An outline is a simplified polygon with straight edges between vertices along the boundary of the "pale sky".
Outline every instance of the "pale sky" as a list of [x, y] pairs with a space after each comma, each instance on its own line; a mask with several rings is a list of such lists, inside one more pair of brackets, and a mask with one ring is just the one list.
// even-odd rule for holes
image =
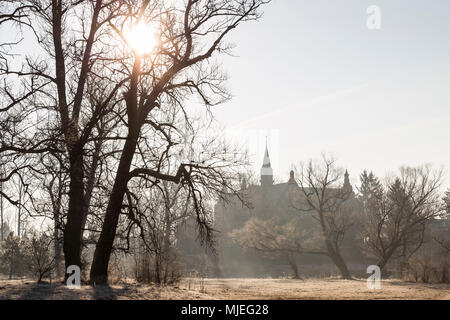
[[[213, 109], [217, 119], [225, 125], [228, 134], [248, 143], [257, 175], [262, 162], [266, 134], [274, 173], [279, 180], [287, 181], [292, 164], [311, 158], [318, 158], [323, 151], [338, 156], [340, 165], [348, 168], [353, 184], [363, 169], [372, 170], [382, 177], [404, 165], [418, 165], [428, 163], [447, 169], [446, 187], [450, 184], [450, 0], [398, 0], [376, 1], [354, 0], [275, 0], [265, 8], [262, 21], [242, 25], [229, 37], [236, 45], [234, 52], [237, 57], [226, 57], [223, 65], [229, 76], [228, 86], [234, 95], [233, 101]], [[378, 5], [381, 10], [381, 30], [369, 30], [366, 25], [369, 16], [366, 12], [369, 5]]]
[[[265, 16], [258, 22], [243, 23], [231, 33], [227, 40], [237, 45], [234, 51], [235, 57], [218, 57], [229, 77], [227, 85], [234, 97], [230, 102], [213, 108], [213, 113], [218, 121], [225, 126], [228, 136], [248, 145], [257, 176], [262, 163], [266, 137], [268, 136], [270, 157], [276, 178], [280, 181], [287, 181], [292, 165], [313, 158], [318, 158], [322, 152], [331, 153], [338, 157], [340, 165], [348, 169], [352, 183], [357, 183], [359, 174], [365, 169], [372, 170], [381, 177], [403, 165], [418, 165], [428, 163], [447, 169], [446, 186], [450, 186], [450, 0], [273, 0], [263, 8]], [[369, 16], [366, 11], [370, 5], [377, 5], [381, 10], [381, 30], [369, 30], [366, 25]], [[1, 29], [0, 37], [11, 36], [6, 29]], [[26, 52], [33, 48], [25, 41]]]

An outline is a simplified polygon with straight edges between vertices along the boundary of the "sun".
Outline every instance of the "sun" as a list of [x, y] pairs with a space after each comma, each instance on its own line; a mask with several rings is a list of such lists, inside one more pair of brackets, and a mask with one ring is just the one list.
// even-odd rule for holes
[[124, 33], [125, 38], [128, 44], [137, 54], [142, 55], [148, 54], [153, 51], [157, 44], [157, 40], [156, 31], [154, 27], [150, 24], [141, 21], [131, 26], [128, 31]]

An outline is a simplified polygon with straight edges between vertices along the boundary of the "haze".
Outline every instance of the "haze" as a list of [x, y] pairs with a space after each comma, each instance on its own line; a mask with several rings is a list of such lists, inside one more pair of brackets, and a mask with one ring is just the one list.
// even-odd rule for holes
[[[331, 152], [337, 156], [341, 165], [349, 169], [351, 181], [356, 182], [361, 171], [368, 168], [381, 176], [403, 165], [418, 165], [427, 163], [447, 168], [450, 161], [449, 137], [450, 111], [448, 104], [450, 100], [450, 3], [446, 1], [286, 1], [275, 0], [265, 11], [263, 21], [243, 25], [241, 31], [233, 34], [232, 39], [237, 46], [234, 51], [237, 57], [228, 57], [223, 64], [230, 77], [228, 84], [234, 96], [230, 102], [215, 109], [214, 114], [220, 122], [224, 123], [230, 136], [246, 137], [256, 172], [261, 165], [267, 135], [274, 174], [281, 180], [287, 180], [292, 163], [319, 156], [321, 152]], [[369, 30], [366, 26], [368, 5], [378, 5], [381, 10], [381, 30]]]

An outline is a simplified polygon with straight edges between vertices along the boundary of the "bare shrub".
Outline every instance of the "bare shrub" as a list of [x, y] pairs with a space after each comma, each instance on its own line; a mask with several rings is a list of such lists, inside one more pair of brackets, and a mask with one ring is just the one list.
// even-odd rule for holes
[[111, 263], [110, 263], [108, 272], [110, 279], [110, 283], [115, 284], [120, 283], [122, 283], [126, 280], [127, 276], [125, 261], [126, 263], [126, 258], [127, 257], [122, 254], [115, 252], [112, 256]]
[[137, 282], [146, 283], [155, 283], [165, 285], [172, 285], [179, 282], [182, 276], [181, 267], [176, 252], [172, 251], [168, 254], [163, 256], [159, 256], [146, 250], [145, 250], [133, 254], [134, 261], [133, 270], [134, 277]]
[[433, 283], [448, 283], [449, 268], [450, 266], [449, 262], [449, 258], [441, 255], [426, 254], [422, 251], [413, 256], [409, 259], [407, 264], [405, 280], [413, 280], [414, 282]]
[[24, 246], [24, 262], [27, 272], [32, 276], [36, 278], [38, 283], [42, 282], [43, 278], [51, 276], [52, 271], [55, 267], [55, 258], [52, 254], [51, 251], [53, 239], [45, 233], [43, 234], [32, 233], [31, 237], [25, 241]]
[[254, 217], [249, 219], [242, 228], [233, 230], [230, 234], [231, 239], [246, 250], [253, 250], [265, 257], [273, 260], [282, 261], [291, 268], [294, 279], [301, 279], [298, 266], [297, 259], [298, 255], [307, 253], [311, 254], [328, 255], [324, 248], [315, 248], [313, 242], [321, 242], [321, 238], [317, 239], [317, 234], [312, 232], [310, 227], [308, 231], [303, 227], [297, 217], [289, 219], [281, 219], [280, 215], [266, 220], [262, 220]]

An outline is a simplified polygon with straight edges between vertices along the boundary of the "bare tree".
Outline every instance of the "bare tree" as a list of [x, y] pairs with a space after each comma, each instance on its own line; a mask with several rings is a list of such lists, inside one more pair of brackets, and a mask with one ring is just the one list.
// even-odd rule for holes
[[399, 176], [385, 188], [382, 197], [373, 198], [368, 208], [368, 216], [365, 222], [363, 233], [364, 245], [370, 254], [378, 259], [377, 265], [383, 269], [391, 258], [400, 257], [406, 259], [419, 249], [423, 242], [426, 225], [431, 220], [439, 216], [443, 212], [438, 193], [442, 177], [442, 171], [435, 171], [429, 166], [415, 168], [407, 167], [401, 167]]
[[298, 219], [285, 220], [275, 216], [274, 218], [263, 220], [256, 218], [249, 219], [242, 228], [233, 230], [230, 234], [231, 238], [241, 246], [246, 249], [251, 249], [273, 259], [280, 259], [290, 266], [295, 279], [300, 279], [300, 275], [297, 264], [296, 257], [301, 254], [309, 254], [324, 255], [328, 256], [328, 252], [322, 248], [317, 246], [317, 234], [314, 230], [301, 228]]
[[444, 237], [436, 236], [434, 240], [448, 253], [450, 252], [450, 239], [444, 239]]
[[[69, 183], [68, 164], [63, 157], [56, 155], [47, 155], [46, 153], [39, 155], [39, 164], [41, 168], [39, 173], [31, 172], [33, 179], [32, 187], [36, 198], [31, 204], [33, 205], [33, 216], [52, 220], [51, 230], [52, 228], [52, 239], [54, 263], [54, 268], [57, 278], [61, 277], [65, 272], [61, 272], [63, 236], [65, 215], [65, 208], [67, 208], [68, 196], [67, 197]], [[33, 236], [37, 236], [35, 233]]]
[[447, 190], [444, 195], [443, 199], [445, 208], [445, 210], [444, 215], [445, 213], [447, 217], [450, 217], [450, 189], [447, 189]]
[[[258, 8], [268, 1], [258, 0], [241, 1], [213, 0], [190, 0], [183, 4], [162, 5], [157, 2], [150, 4], [146, 0], [140, 6], [130, 11], [127, 17], [114, 22], [115, 26], [126, 25], [132, 19], [139, 21], [152, 21], [160, 26], [160, 45], [150, 58], [135, 53], [125, 97], [128, 129], [120, 158], [103, 225], [97, 244], [91, 269], [91, 282], [99, 284], [107, 282], [108, 263], [116, 232], [123, 200], [129, 179], [147, 177], [155, 181], [162, 180], [179, 183], [188, 188], [193, 201], [201, 236], [205, 239], [211, 239], [211, 228], [205, 219], [206, 214], [203, 199], [206, 189], [219, 191], [229, 184], [228, 179], [222, 170], [227, 153], [213, 155], [208, 164], [191, 159], [186, 163], [178, 163], [178, 168], [171, 172], [162, 172], [161, 160], [143, 162], [144, 166], [139, 165], [131, 171], [134, 156], [140, 145], [145, 145], [143, 138], [143, 130], [147, 128], [160, 134], [165, 141], [166, 149], [158, 158], [170, 156], [170, 152], [173, 146], [172, 137], [174, 131], [180, 130], [179, 125], [170, 120], [158, 116], [158, 111], [175, 107], [174, 115], [184, 115], [185, 127], [189, 127], [189, 118], [185, 104], [187, 95], [195, 92], [207, 106], [219, 103], [227, 99], [228, 95], [221, 85], [224, 77], [216, 66], [204, 63], [215, 53], [226, 51], [230, 48], [223, 44], [224, 37], [243, 21], [254, 20], [259, 17]], [[121, 38], [125, 38], [123, 29], [114, 28]]]
[[[85, 111], [85, 91], [88, 78], [94, 74], [101, 76], [97, 68], [101, 54], [105, 52], [106, 34], [104, 30], [112, 15], [116, 14], [117, 7], [114, 3], [101, 1], [78, 1], [74, 2], [18, 0], [18, 1], [2, 1], [2, 15], [0, 19], [0, 25], [23, 30], [30, 41], [34, 37], [36, 47], [39, 52], [39, 57], [28, 55], [21, 62], [21, 67], [17, 68], [14, 59], [14, 43], [10, 44], [3, 43], [3, 49], [1, 72], [5, 84], [2, 93], [11, 101], [2, 111], [14, 112], [19, 115], [18, 109], [23, 109], [24, 116], [17, 122], [21, 127], [10, 134], [11, 139], [2, 139], [0, 153], [15, 153], [25, 155], [43, 153], [65, 153], [69, 164], [69, 174], [68, 207], [66, 221], [64, 228], [64, 254], [66, 265], [80, 265], [80, 252], [83, 215], [84, 185], [84, 148], [95, 124], [105, 112], [106, 107], [115, 96], [120, 84], [111, 84], [107, 89], [107, 98], [92, 112]], [[39, 130], [39, 122], [46, 121], [48, 130]], [[63, 149], [55, 148], [55, 141], [62, 142]]]
[[138, 226], [138, 232], [135, 241], [136, 247], [133, 253], [140, 262], [136, 267], [137, 276], [140, 280], [166, 284], [178, 280], [181, 274], [181, 271], [178, 265], [175, 247], [176, 241], [175, 234], [176, 228], [193, 214], [192, 202], [184, 189], [179, 185], [164, 181], [143, 194], [138, 191], [146, 188], [142, 185], [130, 185], [127, 192], [127, 206], [123, 208], [127, 211], [127, 219], [130, 223], [125, 225], [125, 230], [119, 230], [117, 240], [127, 243], [127, 252], [130, 248], [130, 242], [134, 239], [130, 239], [131, 232], [133, 225]]
[[326, 250], [330, 258], [339, 270], [343, 278], [347, 279], [352, 278], [350, 274], [341, 252], [341, 246], [348, 228], [353, 224], [353, 211], [350, 199], [353, 194], [352, 190], [341, 183], [344, 173], [343, 169], [337, 167], [335, 159], [323, 155], [321, 162], [317, 164], [311, 160], [305, 165], [301, 166], [297, 181], [304, 196], [299, 203], [293, 204], [296, 209], [303, 213], [310, 213], [313, 218], [319, 223], [321, 230]]
[[[227, 156], [217, 153], [207, 165], [190, 158], [171, 167], [172, 172], [163, 171], [162, 162], [171, 157], [175, 145], [173, 133], [190, 126], [192, 114], [187, 107], [188, 101], [194, 94], [208, 107], [229, 99], [229, 95], [222, 86], [224, 75], [211, 59], [215, 53], [228, 53], [231, 46], [224, 43], [224, 38], [242, 22], [260, 18], [259, 8], [269, 0], [193, 0], [170, 3], [163, 1], [106, 1], [98, 0], [69, 2], [57, 1], [12, 0], [1, 2], [0, 26], [22, 31], [23, 36], [35, 41], [38, 54], [29, 54], [20, 61], [16, 60], [14, 49], [20, 40], [0, 43], [0, 75], [4, 85], [1, 93], [7, 104], [0, 107], [6, 130], [1, 139], [0, 152], [3, 156], [24, 160], [8, 170], [7, 179], [13, 174], [17, 175], [26, 169], [34, 170], [38, 154], [62, 154], [68, 165], [69, 186], [67, 193], [68, 205], [64, 221], [64, 256], [66, 265], [81, 265], [81, 245], [92, 193], [92, 177], [99, 177], [94, 164], [86, 176], [88, 163], [95, 164], [96, 152], [89, 152], [96, 141], [106, 148], [115, 145], [119, 150], [107, 154], [103, 164], [114, 174], [102, 187], [109, 198], [106, 213], [94, 217], [100, 221], [101, 229], [91, 271], [92, 283], [106, 283], [108, 264], [128, 183], [131, 179], [151, 179], [155, 182], [163, 180], [179, 183], [190, 190], [190, 195], [194, 200], [200, 232], [205, 239], [211, 238], [211, 229], [203, 218], [205, 186], [213, 186], [209, 190], [219, 190], [218, 184], [228, 184], [229, 175], [223, 173]], [[158, 30], [158, 43], [151, 54], [142, 54], [128, 45], [126, 31], [140, 21], [153, 23]], [[114, 114], [119, 121], [116, 130], [101, 139], [111, 142], [108, 147], [98, 141], [99, 123], [107, 114]], [[134, 156], [145, 148], [147, 159]], [[2, 190], [2, 195], [13, 204], [17, 201], [5, 195]], [[158, 139], [157, 146], [152, 148], [153, 139]], [[103, 94], [99, 95], [89, 94], [94, 90]]]
[[[0, 243], [3, 241], [4, 237], [3, 227], [4, 223], [4, 211], [3, 192], [3, 182], [4, 181], [0, 180]], [[3, 177], [3, 173], [0, 168], [0, 179], [4, 178]]]

